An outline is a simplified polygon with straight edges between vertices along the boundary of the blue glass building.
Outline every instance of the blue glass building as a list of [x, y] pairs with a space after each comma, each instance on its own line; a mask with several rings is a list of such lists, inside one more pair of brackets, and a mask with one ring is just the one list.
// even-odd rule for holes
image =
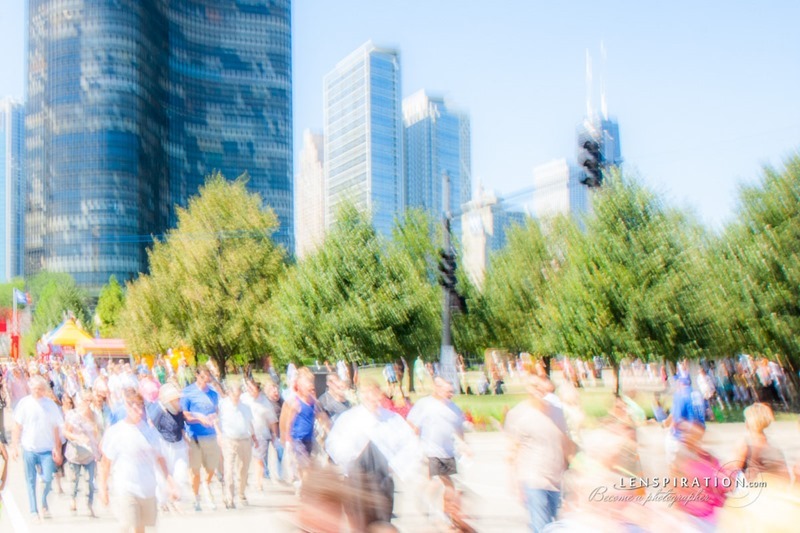
[[168, 97], [169, 143], [168, 150], [172, 203], [184, 206], [209, 174], [219, 169], [230, 180], [246, 172], [249, 176], [248, 189], [261, 195], [263, 202], [275, 211], [280, 225], [274, 238], [292, 253], [294, 249], [292, 140], [291, 0], [174, 0], [169, 2], [169, 64]]
[[402, 214], [405, 205], [403, 177], [403, 136], [401, 112], [399, 56], [395, 50], [379, 48], [370, 41], [346, 57], [324, 79], [326, 214], [326, 226], [332, 223], [342, 202], [349, 202], [371, 213], [376, 231], [389, 237], [396, 218]]
[[614, 119], [603, 117], [600, 121], [600, 130], [602, 137], [602, 149], [603, 161], [610, 166], [620, 166], [623, 162], [621, 154], [621, 148], [618, 122]]
[[446, 208], [460, 220], [459, 215], [462, 205], [471, 200], [470, 126], [468, 117], [447, 108], [443, 99], [429, 97], [423, 90], [403, 100], [405, 163], [406, 202], [407, 208], [420, 208], [428, 212], [434, 220], [439, 220], [445, 208], [443, 195], [444, 175], [449, 176], [450, 188], [450, 205]]
[[26, 274], [31, 275], [42, 269], [71, 274], [80, 285], [96, 292], [113, 275], [127, 280], [146, 268], [147, 236], [164, 231], [169, 207], [168, 172], [162, 143], [166, 135], [165, 91], [167, 30], [163, 0], [76, 1], [30, 0], [29, 9], [27, 148], [28, 170], [28, 200], [26, 222]]
[[0, 283], [6, 282], [12, 278], [23, 275], [24, 269], [24, 171], [25, 163], [24, 140], [24, 106], [11, 99], [0, 100]]
[[27, 158], [29, 162], [26, 222], [26, 274], [43, 269], [72, 274], [80, 285], [96, 293], [112, 274], [125, 281], [147, 269], [146, 249], [152, 235], [159, 235], [175, 220], [173, 204], [185, 205], [210, 172], [220, 170], [231, 179], [247, 171], [251, 187], [277, 212], [281, 226], [278, 239], [292, 250], [291, 87], [290, 0], [204, 0], [29, 0]]

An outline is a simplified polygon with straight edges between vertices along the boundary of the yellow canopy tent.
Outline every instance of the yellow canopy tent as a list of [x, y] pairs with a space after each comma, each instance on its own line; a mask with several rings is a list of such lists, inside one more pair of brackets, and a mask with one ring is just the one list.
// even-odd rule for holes
[[69, 319], [64, 322], [47, 336], [46, 341], [49, 345], [73, 347], [73, 348], [82, 341], [88, 340], [92, 340], [92, 336], [79, 327], [73, 319]]

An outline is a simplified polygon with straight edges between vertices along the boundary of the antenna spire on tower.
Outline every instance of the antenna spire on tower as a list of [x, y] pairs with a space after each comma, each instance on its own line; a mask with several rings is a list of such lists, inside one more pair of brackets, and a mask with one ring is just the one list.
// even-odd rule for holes
[[593, 116], [592, 101], [592, 69], [591, 58], [590, 53], [588, 47], [586, 50], [586, 109], [587, 119], [591, 121]]

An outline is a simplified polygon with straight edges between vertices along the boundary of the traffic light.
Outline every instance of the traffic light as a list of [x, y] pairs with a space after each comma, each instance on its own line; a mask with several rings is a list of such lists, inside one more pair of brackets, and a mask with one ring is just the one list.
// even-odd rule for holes
[[580, 182], [590, 187], [598, 187], [602, 184], [603, 178], [602, 172], [604, 163], [602, 152], [602, 141], [600, 136], [592, 128], [588, 128], [578, 136], [578, 162], [583, 168], [586, 175]]
[[457, 292], [453, 291], [451, 299], [451, 307], [455, 310], [461, 313], [467, 313], [467, 305], [466, 300], [464, 296]]
[[456, 277], [456, 262], [455, 255], [450, 251], [441, 250], [440, 253], [439, 269], [440, 273], [440, 284], [447, 289], [454, 290], [457, 282]]

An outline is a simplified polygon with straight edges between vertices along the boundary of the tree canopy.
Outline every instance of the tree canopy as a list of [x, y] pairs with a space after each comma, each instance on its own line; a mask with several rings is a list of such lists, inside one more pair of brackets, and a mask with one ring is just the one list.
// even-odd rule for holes
[[115, 276], [111, 275], [108, 284], [103, 287], [100, 293], [96, 309], [96, 315], [99, 320], [99, 328], [101, 336], [107, 338], [116, 336], [119, 323], [119, 318], [125, 304], [125, 296], [123, 288], [117, 280]]
[[272, 344], [274, 353], [280, 361], [298, 360], [307, 362], [343, 359], [354, 361], [376, 360], [385, 361], [401, 356], [427, 355], [437, 347], [441, 325], [438, 317], [437, 288], [432, 284], [427, 265], [431, 247], [426, 245], [422, 235], [429, 235], [430, 227], [419, 215], [412, 214], [397, 229], [397, 235], [404, 236], [390, 244], [377, 234], [366, 214], [347, 204], [340, 210], [336, 221], [319, 249], [299, 262], [288, 272], [272, 302]]
[[211, 176], [185, 209], [178, 209], [178, 225], [149, 251], [149, 272], [128, 285], [126, 303], [119, 321], [122, 334], [134, 351], [140, 353], [161, 353], [170, 347], [184, 344], [193, 347], [198, 355], [212, 358], [224, 373], [228, 359], [241, 363], [258, 359], [264, 355], [268, 338], [268, 302], [283, 268], [284, 250], [273, 243], [272, 236], [277, 227], [277, 218], [269, 208], [264, 208], [260, 197], [247, 191], [245, 177], [228, 182], [220, 173]]

